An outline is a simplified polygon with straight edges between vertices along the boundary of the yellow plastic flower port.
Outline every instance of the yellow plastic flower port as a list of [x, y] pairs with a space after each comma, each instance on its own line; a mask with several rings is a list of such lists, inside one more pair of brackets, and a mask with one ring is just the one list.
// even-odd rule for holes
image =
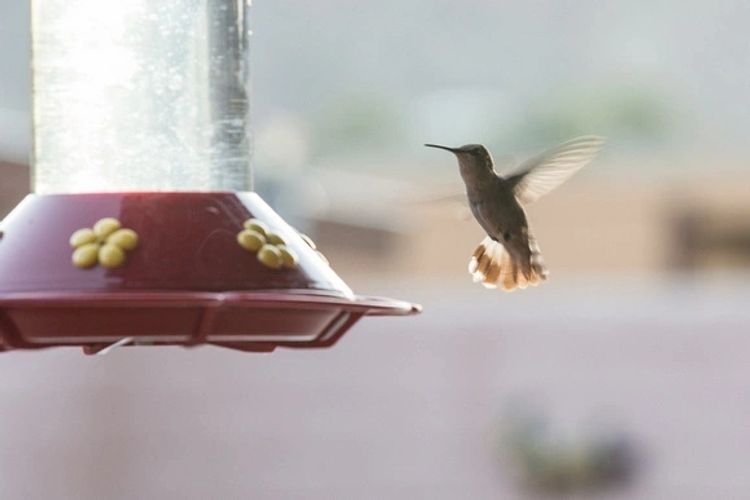
[[76, 231], [70, 236], [69, 243], [74, 249], [72, 256], [72, 264], [79, 268], [93, 268], [97, 263], [106, 268], [110, 269], [121, 267], [126, 261], [126, 252], [133, 250], [137, 247], [139, 240], [137, 233], [131, 229], [123, 228], [119, 220], [109, 217], [97, 221], [92, 228], [83, 228]]
[[243, 248], [252, 252], [257, 252], [266, 242], [265, 236], [261, 233], [251, 229], [245, 229], [238, 234], [237, 238], [238, 242]]
[[243, 223], [243, 230], [237, 234], [237, 242], [244, 249], [257, 254], [258, 259], [263, 265], [272, 269], [292, 269], [296, 267], [299, 260], [295, 252], [291, 249], [287, 247], [284, 238], [277, 233], [271, 231], [265, 223], [256, 219], [249, 219]]

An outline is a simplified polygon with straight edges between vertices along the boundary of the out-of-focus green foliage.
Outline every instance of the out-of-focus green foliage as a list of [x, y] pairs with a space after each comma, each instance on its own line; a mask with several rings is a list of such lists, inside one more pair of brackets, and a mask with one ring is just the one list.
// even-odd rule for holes
[[554, 143], [582, 134], [594, 134], [616, 137], [621, 141], [638, 143], [643, 145], [654, 144], [663, 139], [674, 125], [674, 115], [670, 108], [668, 99], [652, 89], [618, 86], [604, 89], [590, 89], [585, 91], [563, 92], [550, 96], [523, 116], [518, 117], [518, 124], [510, 129], [514, 132], [509, 136], [498, 137], [495, 141], [499, 146], [530, 147]]
[[312, 129], [313, 133], [314, 154], [321, 155], [346, 156], [353, 153], [371, 155], [379, 150], [391, 148], [399, 143], [403, 136], [401, 115], [397, 101], [377, 93], [358, 92], [343, 95], [329, 102], [314, 116]]

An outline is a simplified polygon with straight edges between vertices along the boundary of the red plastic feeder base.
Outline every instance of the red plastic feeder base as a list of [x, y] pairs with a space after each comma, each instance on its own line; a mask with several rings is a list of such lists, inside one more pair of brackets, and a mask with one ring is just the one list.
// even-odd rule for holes
[[[212, 344], [246, 351], [269, 352], [279, 346], [310, 348], [331, 347], [362, 315], [407, 315], [419, 312], [419, 306], [397, 300], [355, 296], [312, 247], [254, 193], [108, 193], [72, 195], [29, 195], [0, 225], [0, 350], [42, 348], [56, 346], [82, 346], [87, 353], [95, 353], [113, 345], [189, 345]], [[90, 227], [103, 218], [113, 218], [139, 235], [137, 247], [125, 251], [126, 259], [120, 266], [106, 267], [102, 261], [83, 269], [72, 264], [69, 237], [78, 229]], [[248, 218], [258, 219], [279, 236], [299, 258], [296, 267], [273, 269], [262, 264], [254, 253], [240, 246], [236, 238]]]

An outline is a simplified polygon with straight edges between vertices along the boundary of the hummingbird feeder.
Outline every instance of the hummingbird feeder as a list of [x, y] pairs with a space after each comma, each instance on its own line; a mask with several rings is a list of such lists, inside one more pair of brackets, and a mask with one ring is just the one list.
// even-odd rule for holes
[[45, 348], [55, 346], [81, 346], [86, 353], [105, 352], [109, 347], [124, 345], [217, 345], [245, 351], [272, 351], [277, 347], [329, 347], [363, 316], [410, 315], [419, 311], [418, 305], [391, 299], [358, 296], [338, 277], [310, 239], [294, 230], [252, 190], [248, 133], [248, 0], [190, 0], [102, 2], [95, 0], [32, 0], [33, 104], [33, 191], [0, 224], [0, 350]]

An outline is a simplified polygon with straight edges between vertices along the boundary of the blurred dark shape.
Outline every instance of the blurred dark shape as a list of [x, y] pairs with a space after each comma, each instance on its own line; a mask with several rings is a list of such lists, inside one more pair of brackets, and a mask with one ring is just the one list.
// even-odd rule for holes
[[0, 220], [22, 200], [25, 195], [29, 193], [30, 189], [30, 169], [24, 165], [17, 164], [0, 161]]
[[685, 209], [677, 211], [673, 217], [672, 252], [668, 257], [670, 266], [680, 271], [694, 272], [707, 268], [750, 268], [750, 220], [747, 215], [747, 210], [733, 210], [716, 207], [686, 207]]
[[590, 463], [593, 474], [600, 484], [620, 484], [629, 482], [633, 479], [638, 461], [638, 453], [634, 444], [629, 437], [621, 433], [604, 436], [600, 436], [590, 443]]
[[622, 488], [632, 483], [641, 461], [641, 454], [630, 437], [620, 431], [591, 431], [574, 439], [566, 439], [550, 429], [543, 417], [537, 413], [525, 412], [510, 419], [502, 441], [502, 453], [516, 469], [521, 486], [538, 494], [552, 495], [589, 492], [598, 492]]

